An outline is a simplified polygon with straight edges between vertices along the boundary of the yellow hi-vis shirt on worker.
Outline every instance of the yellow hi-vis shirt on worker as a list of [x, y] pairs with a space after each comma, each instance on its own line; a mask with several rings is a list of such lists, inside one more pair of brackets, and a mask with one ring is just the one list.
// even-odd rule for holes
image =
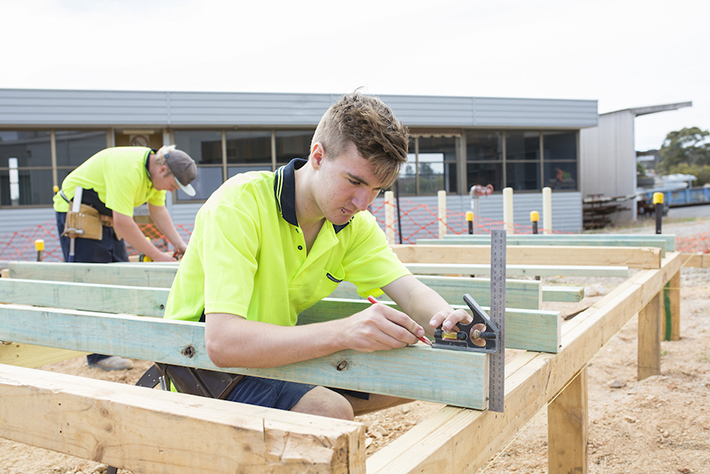
[[[74, 195], [76, 186], [80, 186], [84, 189], [92, 189], [96, 191], [100, 200], [110, 209], [125, 215], [133, 216], [134, 208], [147, 202], [157, 206], [165, 206], [166, 192], [153, 188], [146, 166], [146, 161], [152, 149], [144, 147], [116, 147], [102, 150], [91, 157], [66, 177], [62, 184], [62, 189], [67, 198], [71, 200]], [[58, 192], [54, 197], [54, 209], [58, 212], [68, 212], [69, 205]]]
[[251, 172], [235, 176], [224, 183], [207, 201], [197, 215], [193, 233], [171, 289], [164, 318], [198, 321], [204, 313], [226, 313], [239, 315], [251, 320], [291, 327], [297, 323], [298, 314], [330, 294], [342, 280], [353, 282], [362, 296], [382, 294], [382, 287], [409, 273], [389, 247], [385, 235], [370, 212], [359, 212], [345, 225], [337, 226], [325, 221], [309, 253], [295, 214], [295, 170], [307, 162], [297, 159], [273, 172]]

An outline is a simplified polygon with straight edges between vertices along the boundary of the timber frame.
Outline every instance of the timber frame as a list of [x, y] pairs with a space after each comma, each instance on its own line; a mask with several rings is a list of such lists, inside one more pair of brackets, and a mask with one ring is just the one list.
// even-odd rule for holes
[[[69, 321], [64, 317], [85, 318], [71, 328], [92, 322], [94, 330], [124, 328], [123, 336], [111, 350], [117, 355], [151, 355], [146, 360], [181, 360], [182, 354], [160, 354], [168, 345], [150, 349], [135, 341], [136, 332], [167, 321], [124, 314], [109, 306], [94, 311], [63, 309], [18, 286], [14, 291], [19, 300], [0, 305], [0, 339], [14, 342], [0, 346], [0, 431], [1, 437], [140, 472], [229, 472], [418, 473], [473, 473], [499, 451], [539, 410], [548, 404], [549, 473], [588, 472], [586, 455], [587, 413], [586, 366], [590, 360], [634, 315], [639, 314], [639, 379], [660, 373], [660, 343], [664, 325], [671, 327], [672, 339], [680, 338], [680, 269], [691, 257], [660, 247], [595, 246], [582, 243], [562, 247], [536, 248], [524, 244], [509, 248], [508, 263], [519, 265], [585, 265], [635, 268], [635, 273], [589, 308], [546, 334], [555, 347], [511, 349], [506, 358], [505, 413], [448, 405], [369, 458], [365, 458], [365, 428], [361, 424], [237, 404], [42, 371], [29, 368], [89, 352], [102, 345], [92, 345], [87, 332], [72, 339], [53, 320]], [[393, 246], [402, 260], [411, 264], [448, 263], [484, 264], [491, 256], [483, 244]], [[354, 354], [306, 367], [299, 376], [296, 370], [285, 369], [275, 376], [301, 380], [333, 380], [330, 371], [344, 359], [353, 367], [365, 360]], [[40, 313], [42, 329], [52, 328], [52, 337], [17, 323]], [[167, 270], [146, 264], [128, 275], [143, 272], [154, 282]], [[475, 364], [472, 379], [486, 372], [485, 357], [472, 357], [463, 364]], [[403, 368], [397, 354], [384, 354], [374, 362], [391, 361], [390, 375]], [[199, 336], [198, 323], [182, 324], [175, 341], [191, 330], [196, 334], [187, 338], [194, 344]], [[536, 310], [521, 304], [516, 312], [506, 300], [507, 321]], [[9, 280], [25, 278], [40, 280], [37, 273], [22, 275], [10, 265]], [[443, 277], [442, 288], [449, 282], [459, 293], [462, 279]], [[324, 312], [337, 312], [340, 304], [354, 305], [358, 303], [325, 303]], [[427, 349], [415, 347], [405, 348], [407, 357]], [[102, 265], [106, 269], [122, 274], [121, 265]], [[36, 264], [33, 271], [44, 273], [50, 264]], [[68, 278], [75, 284], [85, 278], [72, 273]], [[198, 354], [193, 365], [210, 364]], [[79, 269], [79, 264], [59, 264], [65, 269]], [[368, 389], [387, 391], [372, 382]], [[6, 296], [8, 287], [0, 286], [0, 295]], [[670, 306], [670, 314], [663, 318], [664, 307]], [[354, 381], [355, 388], [371, 382]], [[160, 309], [160, 294], [153, 303]], [[31, 308], [28, 303], [52, 308]], [[541, 287], [536, 299], [545, 298]], [[141, 282], [142, 291], [152, 286]], [[48, 292], [61, 292], [58, 285]], [[661, 304], [666, 296], [672, 304]], [[171, 334], [174, 326], [164, 325]], [[513, 338], [514, 328], [505, 335]], [[426, 356], [416, 361], [426, 364]], [[164, 282], [152, 287], [165, 288]]]

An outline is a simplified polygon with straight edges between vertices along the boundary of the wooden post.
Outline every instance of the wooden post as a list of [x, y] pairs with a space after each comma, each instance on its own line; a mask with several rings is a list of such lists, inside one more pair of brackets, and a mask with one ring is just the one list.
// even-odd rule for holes
[[663, 340], [672, 341], [676, 341], [680, 339], [680, 272], [677, 272], [664, 287], [664, 297], [663, 304], [664, 308], [663, 329], [662, 327]]
[[651, 301], [639, 312], [638, 327], [638, 380], [642, 380], [651, 376], [660, 374], [661, 319], [662, 309], [662, 290], [651, 299]]
[[504, 218], [505, 229], [509, 235], [514, 233], [514, 225], [513, 202], [513, 188], [509, 187], [503, 188], [503, 196]]
[[544, 187], [542, 191], [543, 203], [543, 229], [545, 234], [552, 234], [551, 211], [552, 207], [551, 202], [551, 187]]
[[587, 370], [585, 366], [577, 375], [558, 395], [548, 406], [548, 470], [549, 474], [587, 473], [588, 407]]
[[438, 208], [439, 230], [439, 238], [442, 239], [447, 232], [446, 225], [446, 191], [441, 190], [437, 192], [438, 198]]
[[386, 191], [384, 195], [385, 219], [385, 231], [388, 243], [392, 246], [395, 242], [394, 219], [394, 193], [391, 191]]

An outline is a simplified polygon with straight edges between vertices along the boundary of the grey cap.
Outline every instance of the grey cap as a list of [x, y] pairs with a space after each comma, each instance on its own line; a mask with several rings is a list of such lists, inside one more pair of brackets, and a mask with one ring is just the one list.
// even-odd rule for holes
[[183, 191], [190, 196], [194, 196], [196, 193], [194, 189], [190, 183], [196, 178], [196, 165], [193, 159], [186, 153], [180, 150], [175, 149], [165, 154], [166, 163], [176, 179], [176, 182]]

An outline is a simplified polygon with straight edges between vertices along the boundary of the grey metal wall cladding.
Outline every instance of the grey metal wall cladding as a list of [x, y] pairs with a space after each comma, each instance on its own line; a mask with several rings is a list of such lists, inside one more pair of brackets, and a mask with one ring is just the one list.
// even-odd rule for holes
[[95, 125], [154, 124], [161, 125], [165, 123], [166, 93], [158, 92], [101, 91], [26, 90], [16, 90], [0, 89], [0, 124], [36, 125]]
[[170, 209], [172, 221], [176, 224], [191, 226], [194, 225], [195, 218], [203, 203], [188, 203], [184, 204], [173, 204]]
[[[0, 89], [0, 124], [13, 125], [169, 125], [185, 126], [196, 125], [290, 125], [315, 126], [328, 106], [339, 98], [340, 94], [234, 93], [186, 92], [29, 90], [19, 89]], [[595, 126], [597, 122], [597, 102], [592, 100], [519, 99], [459, 97], [412, 96], [381, 95], [382, 100], [389, 104], [399, 119], [410, 126], [453, 127], [487, 126], [496, 127], [514, 126], [571, 128]]]
[[474, 120], [473, 97], [448, 97], [383, 95], [379, 97], [391, 107], [395, 115], [404, 123], [409, 126], [474, 126]]
[[581, 127], [589, 127], [596, 126], [598, 121], [597, 100], [530, 99], [498, 98], [475, 98], [475, 126], [494, 126], [498, 127], [509, 126], [548, 127], [558, 126]]
[[340, 96], [325, 94], [274, 94], [252, 93], [180, 93], [170, 92], [169, 97], [170, 124], [177, 125], [204, 124], [265, 125], [300, 125], [315, 126], [327, 108]]
[[[5, 208], [0, 211], [0, 234], [11, 233], [25, 230], [42, 225], [49, 225], [53, 233], [55, 233], [56, 227], [54, 210], [51, 208], [31, 208], [11, 209]], [[44, 237], [38, 236], [39, 240]]]

